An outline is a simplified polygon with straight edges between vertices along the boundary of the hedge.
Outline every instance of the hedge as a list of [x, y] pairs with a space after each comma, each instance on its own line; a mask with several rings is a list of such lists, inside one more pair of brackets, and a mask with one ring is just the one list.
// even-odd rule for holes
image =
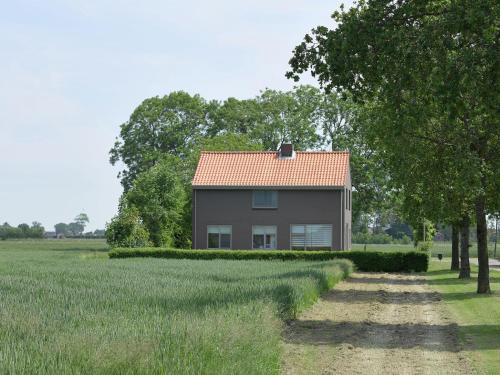
[[320, 261], [336, 259], [342, 258], [351, 260], [355, 265], [358, 270], [369, 272], [420, 272], [427, 271], [429, 259], [427, 252], [387, 252], [343, 251], [320, 251], [262, 250], [191, 250], [156, 248], [115, 248], [109, 252], [109, 258], [149, 257], [179, 259], [198, 259], [207, 260], [218, 259], [241, 260], [280, 260], [284, 261], [291, 260]]

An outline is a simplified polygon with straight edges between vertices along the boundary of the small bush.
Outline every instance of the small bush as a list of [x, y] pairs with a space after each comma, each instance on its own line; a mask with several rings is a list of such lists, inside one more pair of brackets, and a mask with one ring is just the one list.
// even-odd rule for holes
[[428, 254], [421, 252], [374, 252], [352, 251], [295, 251], [289, 250], [285, 251], [277, 250], [270, 251], [262, 250], [196, 250], [153, 248], [117, 248], [110, 251], [109, 258], [149, 257], [177, 259], [199, 259], [208, 260], [217, 259], [240, 260], [276, 260], [289, 261], [293, 260], [314, 261], [320, 261], [336, 259], [347, 259], [352, 261], [358, 270], [369, 272], [422, 272], [427, 271], [428, 265]]

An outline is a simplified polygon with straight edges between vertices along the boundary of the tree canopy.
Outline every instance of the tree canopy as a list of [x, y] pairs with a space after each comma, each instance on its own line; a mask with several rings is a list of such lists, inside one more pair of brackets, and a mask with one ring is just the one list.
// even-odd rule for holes
[[343, 8], [332, 15], [338, 26], [332, 29], [322, 26], [315, 28], [295, 49], [287, 76], [296, 80], [308, 69], [326, 90], [349, 94], [358, 102], [371, 103], [378, 115], [374, 121], [365, 124], [364, 131], [372, 148], [382, 154], [395, 188], [402, 193], [407, 210], [412, 209], [416, 218], [421, 221], [426, 217], [457, 220], [473, 207], [476, 218], [480, 266], [478, 292], [489, 292], [485, 214], [498, 208], [500, 129], [498, 125], [498, 22], [499, 4], [492, 0], [429, 1], [425, 2], [369, 0], [359, 2], [346, 12]]

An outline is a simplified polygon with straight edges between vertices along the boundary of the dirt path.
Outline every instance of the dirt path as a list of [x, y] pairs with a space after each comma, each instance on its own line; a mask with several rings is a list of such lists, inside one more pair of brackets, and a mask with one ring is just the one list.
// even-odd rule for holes
[[292, 322], [285, 331], [284, 340], [285, 353], [283, 363], [284, 374], [461, 374], [474, 374], [469, 362], [460, 350], [457, 334], [457, 326], [446, 317], [438, 294], [431, 291], [425, 284], [422, 276], [375, 273], [355, 273], [352, 277], [337, 286], [297, 320]]

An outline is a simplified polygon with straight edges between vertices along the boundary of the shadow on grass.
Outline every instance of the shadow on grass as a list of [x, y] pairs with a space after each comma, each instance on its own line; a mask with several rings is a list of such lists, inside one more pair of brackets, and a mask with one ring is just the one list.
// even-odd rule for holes
[[[427, 284], [432, 285], [461, 285], [476, 284], [477, 282], [477, 274], [473, 273], [471, 278], [469, 279], [459, 279], [458, 276], [458, 272], [455, 277], [446, 278], [440, 279], [433, 279], [427, 280]], [[495, 277], [490, 275], [490, 283], [500, 283], [500, 277]]]
[[480, 299], [485, 298], [487, 299], [496, 296], [495, 292], [493, 291], [492, 293], [488, 294], [479, 294], [475, 291], [470, 291], [472, 292], [449, 293], [440, 293], [444, 301], [449, 301], [453, 300], [457, 301], [461, 301], [475, 299]]
[[[379, 349], [405, 349], [420, 348], [431, 351], [452, 352], [461, 351], [457, 334], [462, 333], [470, 335], [483, 335], [485, 331], [493, 338], [500, 334], [500, 325], [476, 325], [460, 327], [455, 324], [434, 325], [430, 324], [382, 324], [370, 322], [334, 322], [327, 320], [308, 320], [306, 321], [293, 321], [287, 328], [284, 335], [284, 340], [289, 343], [315, 345], [330, 345], [351, 344], [356, 347]], [[474, 345], [475, 350], [492, 349], [500, 349], [500, 340], [483, 340]]]
[[48, 251], [69, 252], [109, 252], [110, 248], [107, 247], [91, 248], [83, 246], [73, 246], [75, 247], [55, 248], [49, 248], [43, 249]]
[[349, 289], [350, 290], [337, 290], [323, 297], [325, 300], [335, 302], [358, 303], [375, 302], [387, 304], [425, 304], [440, 301], [441, 299], [439, 293], [435, 292], [413, 292], [409, 291], [401, 292], [390, 292], [383, 290], [373, 290], [373, 291]]
[[425, 279], [393, 279], [381, 277], [375, 277], [371, 278], [367, 277], [354, 277], [349, 279], [349, 283], [360, 284], [377, 284], [384, 283], [388, 284], [397, 285], [421, 285], [425, 284]]

